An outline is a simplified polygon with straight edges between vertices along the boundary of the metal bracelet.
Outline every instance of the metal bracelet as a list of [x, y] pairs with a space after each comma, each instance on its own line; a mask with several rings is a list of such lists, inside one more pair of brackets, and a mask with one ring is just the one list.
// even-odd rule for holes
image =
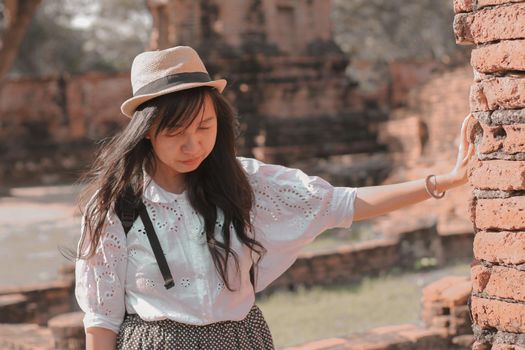
[[437, 199], [443, 198], [446, 192], [447, 191], [443, 191], [443, 192], [439, 194], [439, 193], [437, 194], [433, 192], [429, 189], [428, 184], [430, 177], [434, 176], [434, 187], [436, 190], [437, 186], [437, 180], [435, 175], [431, 174], [432, 175], [428, 175], [425, 179], [425, 188], [428, 193], [433, 197]]

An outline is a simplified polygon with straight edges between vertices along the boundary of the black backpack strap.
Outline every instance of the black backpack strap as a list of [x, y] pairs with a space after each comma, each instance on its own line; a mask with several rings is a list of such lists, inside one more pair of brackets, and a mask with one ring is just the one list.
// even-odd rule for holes
[[117, 201], [115, 211], [121, 222], [126, 235], [127, 235], [138, 216], [140, 216], [144, 225], [149, 241], [162, 274], [165, 281], [165, 287], [168, 289], [174, 286], [174, 281], [168, 266], [157, 236], [148, 214], [145, 206], [143, 202], [135, 197], [131, 189], [127, 189], [120, 197]]
[[116, 207], [116, 213], [120, 220], [124, 229], [126, 236], [133, 225], [133, 224], [139, 215], [138, 210], [137, 198], [135, 198], [131, 189], [127, 189], [122, 196], [118, 199]]
[[174, 281], [171, 272], [167, 263], [159, 241], [154, 229], [153, 225], [150, 219], [145, 206], [142, 200], [139, 204], [139, 214], [141, 218], [145, 228], [149, 241], [162, 274], [165, 282], [165, 288], [168, 289], [172, 288], [174, 285]]

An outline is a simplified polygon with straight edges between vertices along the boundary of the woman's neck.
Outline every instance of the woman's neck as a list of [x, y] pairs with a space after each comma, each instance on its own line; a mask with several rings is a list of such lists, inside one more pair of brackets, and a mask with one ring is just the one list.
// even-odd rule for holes
[[173, 193], [180, 194], [184, 192], [185, 188], [184, 173], [178, 173], [174, 171], [161, 162], [157, 162], [156, 166], [154, 166], [154, 171], [150, 172], [148, 171], [151, 177], [155, 182], [157, 184], [165, 190]]

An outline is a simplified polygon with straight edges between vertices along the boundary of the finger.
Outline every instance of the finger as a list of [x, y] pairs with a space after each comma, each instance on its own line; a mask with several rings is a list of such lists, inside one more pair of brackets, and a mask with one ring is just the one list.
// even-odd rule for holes
[[466, 133], [467, 128], [466, 127], [468, 123], [470, 116], [470, 114], [466, 116], [462, 122], [460, 133], [460, 137], [461, 139], [459, 143], [459, 145], [460, 149], [465, 148], [466, 144], [465, 145]]
[[465, 139], [465, 132], [462, 127], [461, 133], [459, 139], [456, 144], [458, 146], [458, 150], [460, 154], [463, 154], [466, 149], [467, 143]]
[[465, 162], [469, 160], [472, 156], [474, 153], [475, 155], [475, 149], [474, 144], [469, 144], [468, 152], [467, 153], [467, 157], [466, 155], [463, 159], [463, 162]]
[[470, 112], [464, 119], [462, 125], [462, 131], [465, 132], [465, 136], [469, 129], [468, 126], [472, 119], [474, 119], [473, 115]]
[[471, 119], [472, 115], [473, 114], [468, 114], [464, 119], [462, 125], [462, 131], [466, 133], [468, 129], [468, 127], [467, 127]]

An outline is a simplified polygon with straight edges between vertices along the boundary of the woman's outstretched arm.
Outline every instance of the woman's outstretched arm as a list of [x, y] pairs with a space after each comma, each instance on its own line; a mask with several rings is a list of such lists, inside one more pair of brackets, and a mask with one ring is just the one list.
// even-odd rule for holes
[[[354, 221], [358, 221], [375, 217], [422, 201], [432, 197], [427, 192], [425, 188], [425, 178], [402, 183], [377, 186], [361, 187], [357, 189], [354, 217]], [[467, 183], [467, 166], [469, 161], [474, 153], [474, 145], [469, 142], [467, 135], [467, 125], [473, 115], [469, 114], [464, 120], [461, 129], [461, 139], [456, 163], [453, 169], [449, 173], [436, 175], [437, 188], [434, 188], [434, 178], [430, 179], [429, 188], [436, 194]]]

